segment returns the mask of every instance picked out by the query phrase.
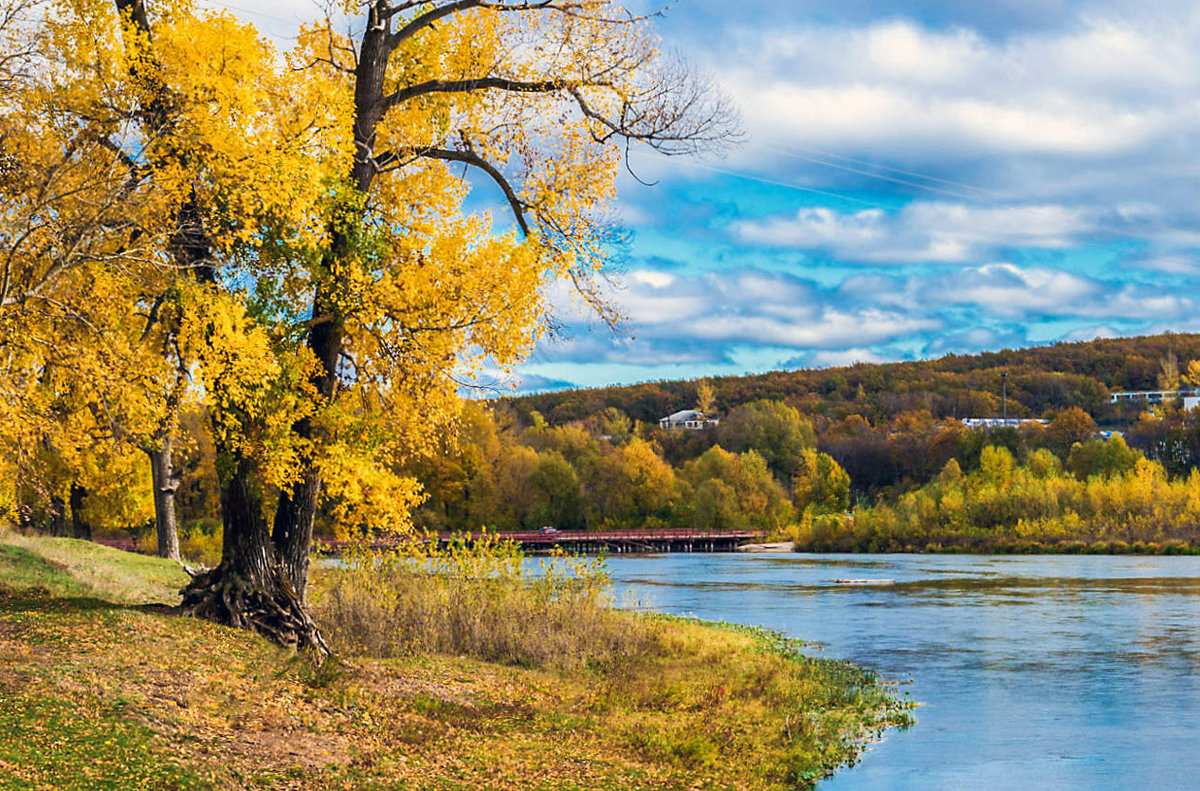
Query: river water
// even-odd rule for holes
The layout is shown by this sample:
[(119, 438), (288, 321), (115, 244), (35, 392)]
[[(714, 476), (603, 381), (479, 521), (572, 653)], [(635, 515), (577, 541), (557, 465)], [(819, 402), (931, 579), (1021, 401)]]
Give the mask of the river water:
[[(1200, 789), (1200, 557), (1045, 557), (901, 555), (675, 554), (613, 557), (607, 563), (616, 590), (657, 611), (770, 627), (818, 644), (820, 653), (872, 667), (918, 703), (916, 725), (870, 746), (860, 763), (819, 784), (820, 791), (949, 790), (975, 789), (1186, 790)], [(876, 582), (838, 583), (847, 579)]]

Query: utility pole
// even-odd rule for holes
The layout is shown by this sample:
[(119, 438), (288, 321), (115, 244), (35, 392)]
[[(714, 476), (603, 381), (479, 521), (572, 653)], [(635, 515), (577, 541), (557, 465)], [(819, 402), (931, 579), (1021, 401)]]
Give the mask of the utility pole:
[(1006, 388), (1006, 384), (1008, 373), (1006, 370), (1001, 372), (1002, 382), (1002, 412), (1005, 425), (1007, 425), (1007, 411)]

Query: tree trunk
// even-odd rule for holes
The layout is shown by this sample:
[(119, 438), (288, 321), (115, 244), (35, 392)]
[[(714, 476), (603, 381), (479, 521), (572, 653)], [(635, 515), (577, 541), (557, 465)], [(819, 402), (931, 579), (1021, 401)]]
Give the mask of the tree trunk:
[[(316, 505), (321, 486), (320, 472), (310, 459), (305, 461), (301, 477), (291, 490), (282, 492), (276, 513), (272, 537), (289, 580), (302, 600), (305, 594)], [(384, 114), (384, 89), (389, 54), (390, 17), (381, 17), (381, 4), (371, 3), (368, 12), (368, 24), (362, 40), (355, 77), (355, 118), (353, 130), (356, 151), (373, 151), (377, 127)], [(328, 285), (318, 285), (313, 302), (312, 319), (323, 319), (310, 326), (307, 344), (321, 366), (311, 382), (326, 402), (333, 399), (336, 389), (336, 369), (344, 338), (344, 323)], [(330, 249), (321, 263), (336, 283), (338, 262), (351, 253), (348, 235), (335, 224), (331, 229)], [(356, 157), (350, 168), (351, 181), (362, 194), (368, 191), (377, 172), (370, 157)], [(303, 440), (313, 440), (313, 423), (305, 418), (294, 423), (293, 432)], [(344, 217), (336, 222), (348, 222)]]
[(303, 471), (301, 480), (295, 483), (291, 493), (285, 492), (281, 493), (273, 528), (272, 540), (278, 555), (282, 571), (302, 602), (306, 594), (310, 552), (317, 500), (321, 485), (319, 470), (309, 462)]
[(222, 482), (221, 498), (224, 529), (222, 560), (217, 568), (197, 575), (183, 591), (182, 613), (237, 627), (253, 629), (280, 645), (299, 649), (312, 648), (324, 657), (329, 652), (315, 623), (311, 618), (276, 553), (265, 517), (258, 473), (252, 460), (239, 456), (233, 469)]
[(76, 482), (72, 482), (69, 498), (69, 504), (71, 509), (73, 538), (91, 541), (92, 535), (91, 525), (83, 518), (83, 502), (87, 495), (87, 491), (85, 487)]
[(179, 561), (180, 555), (176, 518), (175, 499), (179, 478), (173, 467), (173, 440), (169, 434), (161, 439), (161, 446), (147, 451), (151, 465), (153, 493), (157, 539), (157, 556)]
[(65, 504), (60, 496), (54, 495), (51, 499), (48, 511), (48, 524), (50, 535), (54, 537), (67, 537), (68, 533), (66, 521), (65, 508)]
[[(322, 483), (320, 472), (311, 459), (306, 459), (300, 478), (289, 491), (281, 492), (274, 522), (272, 539), (287, 577), (302, 602), (306, 594), (309, 560), (317, 501)], [(317, 324), (309, 332), (308, 345), (321, 365), (319, 373), (312, 378), (312, 384), (326, 401), (332, 400), (336, 386), (335, 370), (344, 335), (342, 321), (335, 319)], [(305, 442), (313, 439), (313, 423), (308, 417), (295, 422), (293, 432)], [(320, 316), (335, 308), (325, 306), (325, 300), (320, 296), (314, 301), (313, 316)], [(345, 248), (344, 236), (336, 235), (334, 241), (334, 252), (326, 259), (332, 265), (338, 252)]]
[[(329, 653), (316, 625), (303, 607), (303, 587), (298, 588), (281, 563), (265, 518), (259, 474), (253, 462), (232, 449), (218, 447), (218, 455), (232, 462), (221, 481), (221, 501), (224, 530), (222, 560), (217, 568), (197, 575), (184, 590), (180, 612), (261, 633), (280, 645), (314, 649), (325, 656)], [(200, 282), (215, 282), (214, 259), (197, 194), (194, 190), (178, 209), (170, 247), (177, 264)], [(149, 82), (141, 108), (143, 128), (157, 132), (173, 123), (172, 95), (158, 80), (152, 53), (144, 56), (149, 65), (131, 60), (131, 74)], [(150, 39), (152, 33), (143, 0), (114, 0), (119, 13)], [(305, 554), (311, 533), (311, 515), (306, 530), (289, 530), (286, 545), (302, 543)], [(335, 346), (341, 350), (340, 324)], [(307, 572), (307, 556), (302, 563)], [(315, 503), (315, 488), (311, 496)]]

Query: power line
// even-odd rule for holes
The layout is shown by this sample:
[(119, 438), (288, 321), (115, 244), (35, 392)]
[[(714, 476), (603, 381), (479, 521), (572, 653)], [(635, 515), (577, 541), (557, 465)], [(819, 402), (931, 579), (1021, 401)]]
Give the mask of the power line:
[[(944, 189), (926, 184), (847, 165), (840, 164), (815, 157), (795, 153), (784, 149), (771, 146), (761, 146), (763, 150), (780, 154), (792, 158), (806, 161), (826, 167), (857, 174), (889, 182), (912, 187), (964, 200), (977, 200), (978, 196)], [(917, 174), (908, 174), (920, 178), (933, 179)]]
[[(289, 19), (280, 17), (241, 7), (232, 5), (214, 0), (202, 0), (208, 4), (218, 6), (224, 9), (261, 18), (284, 23), (294, 27), (300, 24), (305, 20), (294, 17)], [(287, 38), (295, 39), (295, 35)]]
[[(816, 149), (796, 146), (794, 150), (859, 166), (892, 173), (974, 191), (1008, 199), (1019, 199), (1019, 196), (1010, 193), (963, 182), (930, 175), (916, 171), (897, 168)], [(797, 154), (792, 150), (776, 145), (765, 145), (764, 148), (784, 155), (820, 163), (832, 167), (840, 167), (836, 164), (824, 162)], [(870, 175), (875, 175), (880, 178), (888, 178), (880, 174), (867, 173)], [(917, 184), (916, 186), (927, 187)]]
[(718, 166), (695, 160), (680, 160), (675, 161), (684, 165), (703, 169), (745, 180), (749, 180), (780, 187), (798, 190), (843, 201), (851, 202), (886, 211), (890, 207), (854, 197), (793, 182), (787, 182)]

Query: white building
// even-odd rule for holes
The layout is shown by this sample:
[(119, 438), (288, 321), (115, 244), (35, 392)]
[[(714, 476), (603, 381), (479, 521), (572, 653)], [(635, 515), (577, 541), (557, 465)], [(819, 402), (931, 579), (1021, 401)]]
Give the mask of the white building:
[(1119, 391), (1111, 393), (1110, 402), (1114, 404), (1125, 401), (1131, 402), (1136, 401), (1145, 402), (1151, 404), (1156, 404), (1181, 398), (1185, 411), (1200, 406), (1200, 390), (1192, 389), (1190, 390), (1150, 391)]
[(1035, 424), (1046, 425), (1050, 422), (1044, 419), (1016, 418), (966, 418), (961, 421), (967, 428), (981, 428), (989, 430), (996, 428), (1017, 428), (1023, 425)]
[(661, 428), (668, 430), (682, 429), (693, 430), (701, 430), (719, 425), (719, 419), (709, 418), (703, 413), (696, 410), (682, 410), (660, 419), (659, 424)]

